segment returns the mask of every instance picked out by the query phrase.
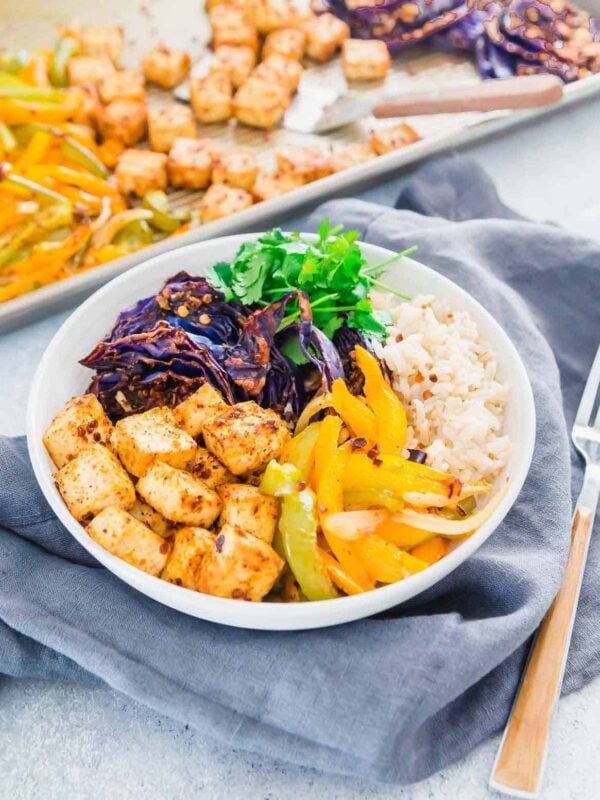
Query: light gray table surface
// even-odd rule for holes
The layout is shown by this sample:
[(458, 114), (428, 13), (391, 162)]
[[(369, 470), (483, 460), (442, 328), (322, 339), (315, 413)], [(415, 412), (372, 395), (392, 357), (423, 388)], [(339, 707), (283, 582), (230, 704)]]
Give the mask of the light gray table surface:
[[(301, 800), (391, 800), (399, 797), (414, 800), (468, 800), (488, 797), (487, 782), (498, 740), (487, 742), (462, 762), (413, 787), (377, 786), (291, 767), (217, 745), (198, 736), (194, 731), (146, 709), (107, 688), (88, 688), (0, 678), (0, 800), (126, 800), (200, 799), (205, 800), (275, 800), (291, 797)], [(551, 220), (583, 235), (600, 239), (600, 98), (543, 119), (527, 129), (519, 129), (465, 149), (489, 169), (504, 200), (520, 212), (535, 219)], [(554, 728), (543, 795), (543, 800), (591, 800), (598, 797), (600, 730), (600, 680), (562, 701)], [(0, 337), (0, 433), (15, 435), (24, 432), (28, 389), (35, 367), (49, 339), (67, 314), (63, 313)], [(392, 205), (406, 175), (394, 175), (389, 182), (363, 194), (366, 199)], [(302, 228), (304, 216), (286, 222), (286, 227)]]

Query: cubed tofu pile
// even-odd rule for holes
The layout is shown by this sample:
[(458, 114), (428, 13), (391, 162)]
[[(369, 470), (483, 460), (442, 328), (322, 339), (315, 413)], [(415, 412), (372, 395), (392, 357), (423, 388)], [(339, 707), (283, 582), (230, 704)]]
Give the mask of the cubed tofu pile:
[(44, 436), (44, 444), (57, 469), (55, 481), (69, 512), (85, 527), (91, 538), (112, 554), (151, 575), (188, 589), (232, 599), (260, 601), (270, 592), (280, 575), (284, 563), (272, 546), (278, 518), (278, 500), (262, 494), (253, 483), (271, 459), (277, 458), (290, 437), (287, 426), (277, 414), (250, 401), (229, 406), (208, 382), (174, 408), (159, 407), (123, 418), (113, 425), (95, 395), (89, 394), (71, 399), (52, 421)]

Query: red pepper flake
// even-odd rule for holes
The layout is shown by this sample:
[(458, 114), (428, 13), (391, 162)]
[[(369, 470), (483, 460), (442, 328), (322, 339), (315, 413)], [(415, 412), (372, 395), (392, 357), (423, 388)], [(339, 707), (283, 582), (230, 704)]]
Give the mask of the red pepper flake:
[(367, 450), (367, 455), (370, 459), (375, 460), (379, 454), (379, 449), (378, 445), (374, 445), (368, 452)]
[(353, 451), (359, 450), (364, 448), (367, 444), (367, 439), (360, 437), (352, 439), (350, 445)]
[(431, 373), (429, 376), (429, 380), (433, 383), (435, 383), (438, 381), (438, 377), (435, 373)]
[(304, 481), (299, 481), (296, 486), (296, 491), (299, 492), (304, 491), (307, 487), (307, 483)]
[(170, 548), (169, 547), (169, 543), (165, 541), (163, 542), (162, 542), (159, 549), (162, 554), (164, 554), (168, 552)]
[(83, 426), (82, 425), (78, 425), (77, 428), (77, 433), (79, 437), (85, 437), (85, 430)]
[(417, 383), (421, 383), (424, 381), (424, 377), (420, 371), (417, 371), (417, 372), (414, 378), (414, 382)]
[(397, 333), (399, 334), (396, 334), (395, 339), (396, 342), (402, 342), (404, 338), (402, 334), (401, 333)]
[(432, 397), (433, 397), (433, 393), (429, 390), (428, 389), (423, 391), (422, 396), (423, 400), (426, 400)]

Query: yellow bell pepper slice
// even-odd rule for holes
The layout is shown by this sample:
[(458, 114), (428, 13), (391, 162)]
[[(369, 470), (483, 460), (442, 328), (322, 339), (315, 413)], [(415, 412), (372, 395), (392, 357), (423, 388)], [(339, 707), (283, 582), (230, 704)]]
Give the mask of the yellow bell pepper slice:
[(436, 536), (421, 544), (411, 550), (411, 555), (425, 561), (429, 564), (435, 563), (445, 556), (448, 550), (448, 541), (441, 536)]
[(421, 530), (402, 523), (396, 522), (390, 517), (379, 525), (374, 532), (387, 541), (403, 549), (410, 549), (422, 545), (432, 539), (434, 535), (430, 532)]
[(389, 453), (401, 456), (406, 441), (407, 427), (406, 413), (403, 404), (392, 388), (386, 381), (378, 361), (364, 348), (357, 346), (355, 350), (357, 366), (361, 369), (365, 378), (365, 394), (368, 405), (373, 412), (377, 421), (377, 442), (381, 453)]
[(341, 591), (348, 595), (362, 594), (367, 589), (358, 583), (346, 572), (341, 564), (328, 552), (318, 547), (318, 552), (322, 562), (325, 566), (332, 581)]
[(421, 571), (428, 566), (426, 562), (409, 554), (375, 534), (372, 534), (354, 542), (354, 547), (370, 576), (374, 581), (382, 583), (392, 583), (403, 579), (408, 576)]
[(448, 481), (454, 482), (453, 477), (440, 473), (444, 480), (433, 479), (414, 470), (412, 462), (402, 459), (393, 464), (389, 464), (383, 459), (378, 457), (370, 458), (365, 452), (350, 452), (344, 473), (343, 484), (345, 490), (370, 488), (375, 489), (386, 489), (400, 496), (405, 492), (429, 492), (449, 496), (449, 490)]
[(363, 438), (372, 443), (376, 441), (377, 433), (377, 422), (373, 411), (357, 397), (351, 394), (342, 378), (334, 380), (332, 387), (332, 402), (335, 410), (355, 437)]
[(46, 131), (39, 130), (34, 133), (26, 147), (15, 163), (15, 169), (21, 170), (32, 165), (37, 164), (42, 161), (52, 141), (52, 136)]
[(315, 455), (315, 450), (317, 439), (319, 435), (320, 423), (313, 423), (291, 439), (285, 445), (279, 460), (284, 463), (292, 463), (299, 471), (301, 480), (308, 483), (313, 470)]

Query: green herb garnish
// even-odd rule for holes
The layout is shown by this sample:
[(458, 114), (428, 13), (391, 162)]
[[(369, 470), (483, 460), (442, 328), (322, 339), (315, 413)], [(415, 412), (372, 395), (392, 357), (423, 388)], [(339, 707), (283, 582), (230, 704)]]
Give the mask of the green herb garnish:
[[(293, 290), (300, 289), (308, 295), (312, 307), (314, 324), (330, 338), (344, 324), (357, 328), (370, 337), (383, 338), (389, 321), (386, 314), (374, 310), (368, 295), (373, 288), (380, 288), (406, 299), (411, 298), (378, 280), (386, 267), (393, 262), (414, 252), (417, 247), (412, 247), (378, 264), (369, 266), (356, 243), (359, 231), (344, 231), (342, 225), (332, 226), (325, 217), (319, 225), (317, 242), (308, 242), (298, 233), (285, 234), (278, 228), (269, 231), (256, 241), (242, 244), (232, 264), (221, 262), (206, 270), (206, 277), (209, 283), (223, 292), (227, 301), (236, 300), (248, 305), (267, 305)], [(297, 305), (290, 305), (288, 314), (281, 323), (280, 330), (296, 321), (300, 315)]]

